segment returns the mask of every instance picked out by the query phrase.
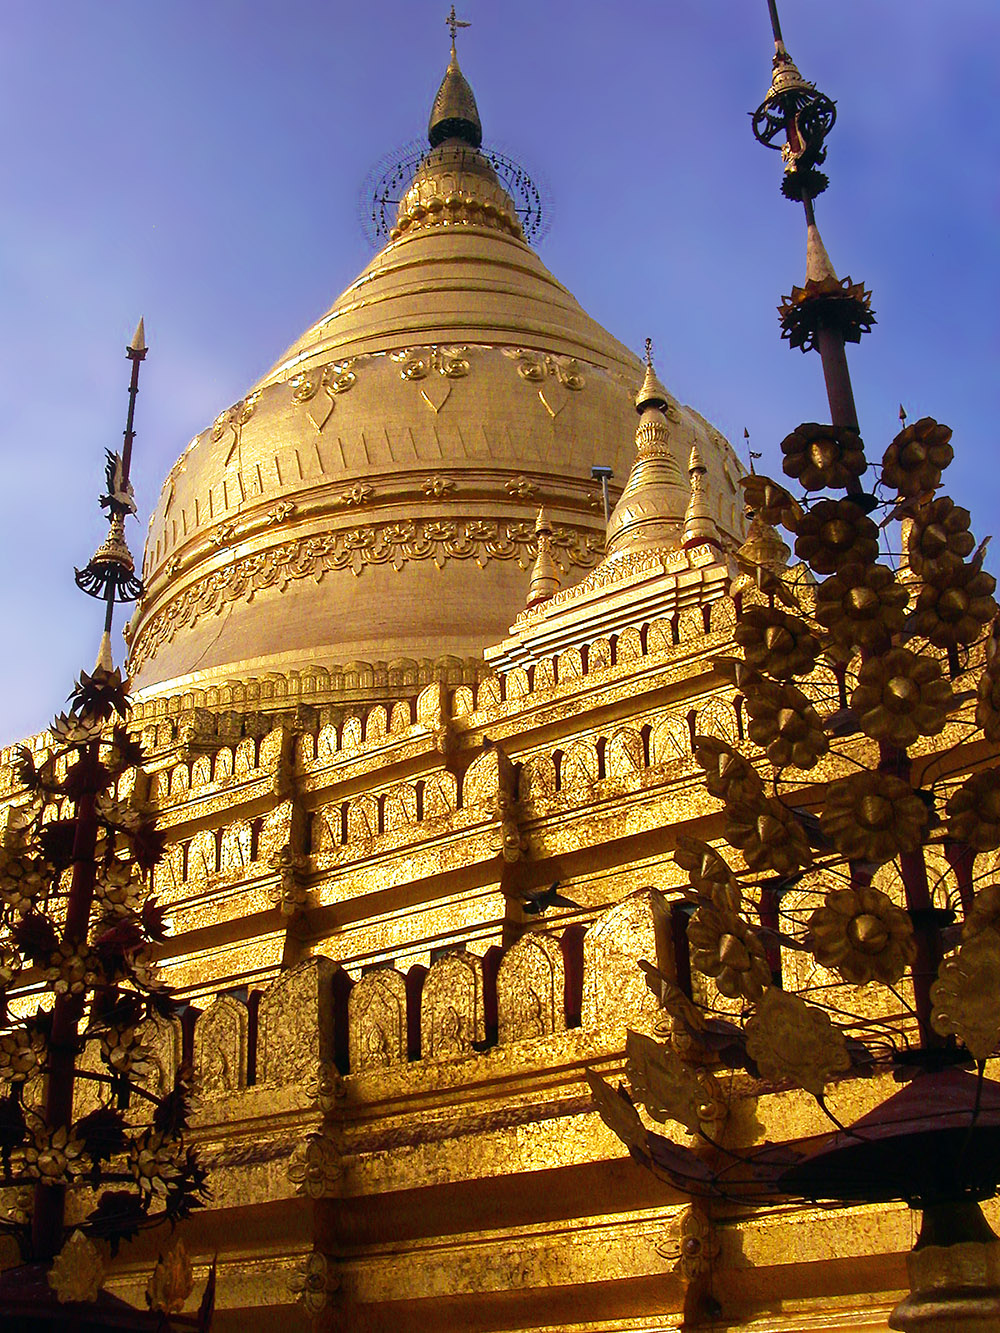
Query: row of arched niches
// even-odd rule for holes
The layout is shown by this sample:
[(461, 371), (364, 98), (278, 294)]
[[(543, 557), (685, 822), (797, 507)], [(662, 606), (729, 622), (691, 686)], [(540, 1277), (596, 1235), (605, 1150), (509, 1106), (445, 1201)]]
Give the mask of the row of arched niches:
[[(182, 1059), (190, 1060), (203, 1107), (258, 1086), (316, 1085), (333, 1075), (370, 1075), (420, 1062), (480, 1059), (518, 1044), (552, 1038), (573, 1028), (600, 1029), (650, 1023), (658, 1009), (637, 964), (640, 958), (657, 959), (670, 944), (669, 916), (662, 896), (650, 888), (628, 895), (585, 927), (574, 925), (557, 933), (531, 928), (508, 948), (492, 947), (481, 957), (461, 947), (437, 950), (429, 966), (413, 965), (405, 974), (390, 964), (374, 965), (355, 978), (326, 956), (310, 956), (259, 990), (240, 989), (220, 994), (203, 1010), (191, 1005), (178, 1018), (150, 1020), (143, 1039), (150, 1051), (150, 1091), (166, 1092)], [(83, 1058), (101, 1069), (97, 1047)]]

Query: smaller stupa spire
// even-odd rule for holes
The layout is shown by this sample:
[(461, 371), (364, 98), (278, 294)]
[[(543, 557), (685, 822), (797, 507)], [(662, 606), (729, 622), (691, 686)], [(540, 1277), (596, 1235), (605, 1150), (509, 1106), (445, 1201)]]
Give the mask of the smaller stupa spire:
[(451, 47), (449, 63), (433, 104), (428, 125), (428, 138), (432, 148), (449, 139), (457, 139), (478, 150), (482, 142), (482, 127), (474, 95), (459, 66), (455, 41), (456, 29), (470, 26), (468, 21), (458, 20), (453, 4), (446, 22), (451, 32)]
[(636, 432), (636, 456), (621, 496), (608, 522), (606, 552), (609, 557), (628, 552), (652, 550), (676, 550), (687, 500), (683, 476), (670, 445), (669, 398), (654, 369), (651, 339), (646, 339), (646, 368), (643, 382), (634, 400), (640, 420)]
[(540, 507), (536, 516), (535, 530), (537, 541), (537, 555), (532, 569), (526, 603), (529, 610), (548, 600), (559, 591), (561, 584), (559, 569), (552, 554), (552, 542), (553, 530), (544, 507)]
[(691, 490), (691, 497), (686, 510), (682, 542), (684, 548), (711, 543), (717, 547), (721, 546), (719, 530), (711, 512), (709, 500), (704, 487), (704, 479), (708, 471), (696, 444), (691, 449), (688, 467)]

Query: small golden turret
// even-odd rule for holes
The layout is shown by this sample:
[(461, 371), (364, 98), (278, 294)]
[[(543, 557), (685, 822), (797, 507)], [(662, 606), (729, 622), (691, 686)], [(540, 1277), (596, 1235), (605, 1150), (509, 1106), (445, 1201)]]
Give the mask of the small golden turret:
[(707, 469), (695, 444), (691, 450), (688, 467), (691, 489), (691, 496), (686, 512), (682, 543), (685, 548), (710, 543), (721, 549), (720, 533), (715, 520), (711, 513), (709, 498), (705, 491), (704, 482)]
[(651, 344), (647, 339), (645, 376), (635, 400), (640, 419), (636, 434), (637, 455), (624, 489), (608, 523), (606, 548), (608, 557), (627, 551), (677, 549), (688, 499), (688, 490), (670, 447), (670, 432), (667, 414), (669, 398), (653, 367)]
[(559, 591), (561, 584), (559, 569), (554, 559), (551, 546), (553, 530), (544, 508), (540, 507), (536, 518), (535, 529), (537, 540), (537, 555), (532, 569), (526, 603), (529, 610), (547, 601)]

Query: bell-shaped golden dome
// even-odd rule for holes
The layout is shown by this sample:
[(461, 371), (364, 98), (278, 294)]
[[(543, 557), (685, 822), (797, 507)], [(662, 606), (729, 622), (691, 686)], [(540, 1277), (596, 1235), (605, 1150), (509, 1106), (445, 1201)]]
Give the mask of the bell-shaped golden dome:
[[(551, 550), (564, 585), (577, 581), (603, 554), (606, 533), (590, 467), (602, 462), (624, 477), (630, 457), (630, 400), (642, 363), (585, 313), (526, 243), (514, 203), (475, 144), (476, 102), (453, 60), (435, 102), (432, 125), (455, 131), (432, 146), (403, 197), (392, 237), (359, 277), (251, 390), (196, 438), (171, 470), (151, 521), (144, 562), (146, 594), (132, 621), (129, 666), (138, 688), (153, 689), (337, 663), (474, 658), (503, 632), (525, 595), (525, 579), (536, 555), (535, 512), (543, 503), (552, 529)], [(695, 414), (672, 403), (679, 445), (697, 438), (736, 476), (731, 450)]]

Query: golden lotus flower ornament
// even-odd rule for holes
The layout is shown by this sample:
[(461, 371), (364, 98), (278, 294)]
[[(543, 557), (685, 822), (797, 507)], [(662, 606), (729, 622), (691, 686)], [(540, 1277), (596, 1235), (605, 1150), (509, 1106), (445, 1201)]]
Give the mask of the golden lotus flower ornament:
[(84, 1145), (66, 1126), (60, 1126), (50, 1133), (45, 1124), (39, 1124), (34, 1130), (33, 1139), (23, 1150), (25, 1163), (28, 1173), (42, 1184), (54, 1186), (63, 1186), (75, 1175), (87, 1170)]
[(977, 684), (976, 724), (983, 732), (986, 739), (993, 743), (1000, 742), (1000, 657), (995, 657), (987, 663)]
[(1000, 935), (994, 929), (983, 929), (963, 943), (957, 954), (945, 959), (940, 966), (937, 980), (931, 985), (932, 1023), (935, 1031), (944, 1036), (955, 1035), (976, 1060), (987, 1060), (1000, 1042)]
[(758, 999), (771, 981), (771, 970), (762, 944), (743, 919), (735, 912), (704, 904), (696, 910), (689, 922), (687, 936), (691, 952), (691, 964), (701, 973), (712, 978), (721, 994), (733, 999), (743, 997), (751, 1000)]
[(786, 876), (812, 865), (812, 853), (801, 825), (794, 814), (780, 801), (768, 796), (759, 806), (737, 808), (726, 812), (725, 838), (730, 845), (740, 849), (751, 871)]
[(955, 704), (954, 692), (935, 658), (919, 654), (907, 648), (894, 648), (886, 654), (871, 658), (860, 667), (851, 703), (864, 733), (873, 739), (887, 741), (901, 749), (910, 745), (920, 736), (933, 736), (942, 731)]
[(693, 1283), (708, 1272), (721, 1253), (721, 1243), (716, 1235), (707, 1211), (702, 1206), (693, 1203), (685, 1210), (676, 1236), (657, 1246), (657, 1252), (663, 1257), (672, 1261), (672, 1271), (680, 1273), (686, 1282)]
[(786, 475), (797, 480), (806, 491), (846, 487), (863, 475), (867, 465), (861, 440), (857, 431), (847, 428), (810, 422), (802, 424), (782, 440), (783, 470)]
[(308, 1314), (314, 1318), (322, 1314), (328, 1303), (330, 1295), (339, 1289), (340, 1281), (331, 1259), (325, 1253), (314, 1249), (305, 1261), (289, 1276), (288, 1285), (291, 1292), (296, 1295)]
[(820, 584), (817, 590), (815, 613), (816, 620), (828, 630), (835, 644), (843, 650), (870, 649), (879, 646), (887, 637), (902, 630), (909, 593), (897, 580), (893, 571), (888, 566), (877, 564), (850, 564)]
[(795, 544), (795, 554), (817, 574), (833, 574), (848, 564), (872, 564), (878, 559), (879, 535), (875, 524), (855, 501), (849, 498), (824, 500), (814, 504), (799, 522)]
[(823, 966), (835, 969), (851, 984), (863, 984), (874, 980), (891, 985), (898, 981), (917, 956), (911, 918), (885, 894), (873, 887), (849, 888), (832, 890), (826, 895), (823, 906), (814, 911), (809, 921), (814, 957)]
[(782, 684), (761, 680), (746, 692), (746, 704), (751, 720), (748, 730), (750, 740), (764, 749), (770, 761), (777, 769), (792, 765), (803, 770), (811, 769), (829, 749), (829, 742), (822, 721), (806, 695), (796, 687), (787, 683)]
[(35, 1032), (20, 1027), (0, 1035), (0, 1080), (12, 1083), (22, 1083), (32, 1077), (45, 1060), (45, 1047), (42, 1038)]
[(795, 531), (799, 519), (804, 511), (799, 503), (783, 485), (762, 474), (752, 474), (739, 478), (740, 484), (743, 488), (746, 506), (766, 524), (783, 526), (790, 531)]
[(725, 741), (715, 737), (696, 735), (694, 741), (695, 760), (705, 772), (705, 783), (710, 794), (730, 804), (738, 804), (756, 800), (763, 795), (763, 782), (750, 762)]
[(993, 576), (971, 564), (963, 564), (942, 573), (925, 572), (923, 585), (918, 594), (912, 620), (912, 630), (939, 648), (950, 649), (975, 642), (980, 636), (983, 629), (997, 614), (997, 604), (993, 596), (997, 583)]
[(967, 844), (979, 853), (1000, 849), (1000, 766), (975, 772), (952, 794), (947, 803), (947, 834), (953, 841)]
[(958, 506), (947, 496), (940, 496), (923, 504), (916, 510), (906, 538), (908, 561), (911, 569), (918, 575), (945, 576), (955, 571), (974, 550), (976, 542), (970, 530), (971, 518), (969, 511)]
[(670, 1119), (684, 1126), (691, 1133), (705, 1132), (714, 1135), (726, 1117), (725, 1100), (715, 1078), (706, 1071), (693, 1069), (674, 1051), (649, 1037), (630, 1030), (627, 1035), (626, 1048), (627, 1063), (626, 1072), (632, 1093), (658, 1124)]
[(916, 497), (931, 494), (940, 483), (943, 470), (949, 465), (954, 455), (950, 442), (952, 429), (926, 416), (901, 430), (887, 448), (883, 458), (881, 480), (883, 485), (905, 497)]
[(906, 780), (875, 770), (866, 770), (828, 784), (819, 828), (845, 859), (881, 864), (903, 853), (916, 852), (922, 843), (929, 820), (928, 807)]
[(673, 860), (689, 874), (692, 888), (697, 895), (709, 898), (718, 905), (738, 911), (742, 894), (739, 884), (728, 864), (719, 852), (708, 844), (688, 835), (680, 835)]
[(332, 1196), (343, 1171), (335, 1144), (324, 1133), (311, 1133), (297, 1145), (287, 1169), (288, 1180), (297, 1186), (296, 1192), (314, 1199)]
[(962, 931), (963, 939), (968, 940), (985, 930), (992, 929), (1000, 933), (1000, 883), (993, 883), (980, 888), (974, 898), (971, 910), (966, 913)]
[(734, 630), (734, 641), (742, 648), (747, 665), (753, 669), (765, 671), (775, 679), (781, 680), (811, 674), (820, 651), (820, 643), (806, 622), (800, 617), (777, 608), (754, 606), (744, 610)]
[(746, 1024), (747, 1052), (756, 1063), (762, 1078), (774, 1082), (790, 1081), (820, 1098), (831, 1080), (847, 1072), (851, 1063), (844, 1036), (825, 1011), (808, 1004), (796, 995), (771, 985), (762, 997), (753, 1016)]

